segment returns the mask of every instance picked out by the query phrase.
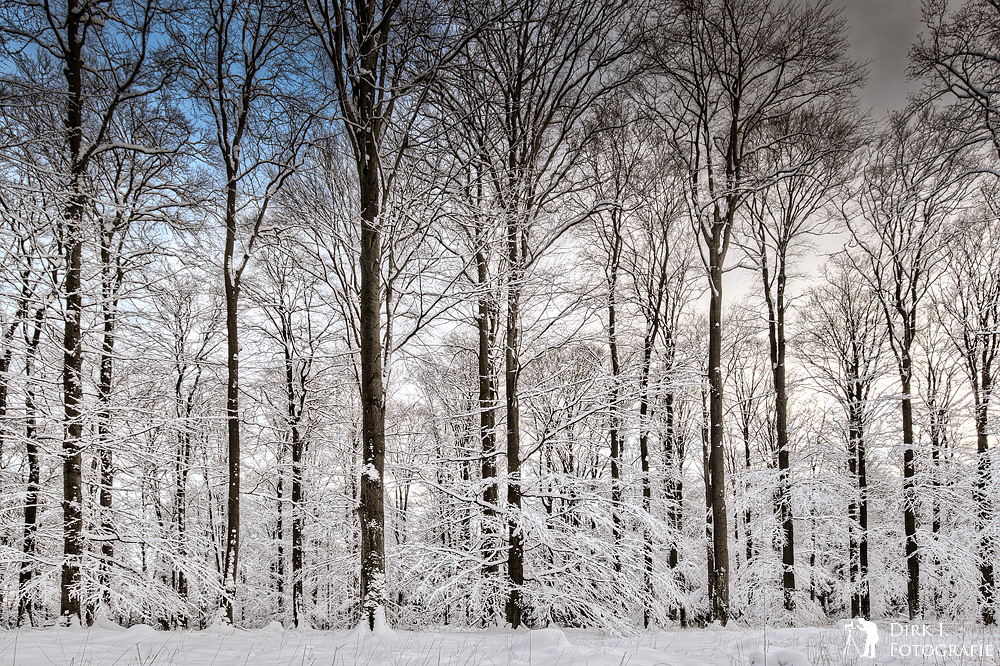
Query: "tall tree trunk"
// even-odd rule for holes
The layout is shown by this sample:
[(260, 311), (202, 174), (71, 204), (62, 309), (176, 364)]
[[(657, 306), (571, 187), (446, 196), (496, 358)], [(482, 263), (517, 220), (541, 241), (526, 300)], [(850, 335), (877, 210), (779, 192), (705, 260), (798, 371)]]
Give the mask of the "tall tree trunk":
[(521, 521), (520, 441), (519, 418), (519, 401), (517, 391), (519, 371), (519, 314), (520, 280), (519, 226), (514, 218), (508, 221), (507, 236), (508, 259), (511, 271), (508, 298), (505, 356), (505, 378), (507, 469), (508, 473), (507, 498), (509, 515), (508, 524), (508, 575), (510, 588), (506, 605), (506, 620), (514, 629), (522, 623), (522, 589), (524, 581), (523, 566), (523, 531)]
[(729, 562), (723, 419), (723, 378), (721, 364), (722, 333), (723, 259), (721, 250), (723, 246), (721, 225), (717, 222), (713, 227), (712, 246), (709, 250), (710, 262), (709, 271), (710, 295), (708, 372), (709, 376), (710, 437), (709, 460), (711, 500), (713, 558), (714, 567), (712, 605), (712, 618), (726, 625), (729, 618)]
[[(907, 591), (907, 603), (910, 620), (921, 616), (920, 595), (920, 564), (917, 537), (915, 473), (915, 458), (911, 390), (912, 363), (908, 345), (902, 350), (900, 364), (900, 375), (902, 394), (902, 402), (901, 406), (904, 456), (903, 483), (904, 517), (905, 551), (908, 576)], [(908, 332), (907, 337), (912, 340), (912, 333)]]
[(711, 461), (710, 457), (711, 443), (710, 412), (708, 404), (708, 390), (702, 387), (702, 457), (706, 507), (705, 520), (706, 548), (707, 575), (709, 607), (709, 615), (712, 616), (717, 605), (716, 596), (718, 589), (716, 581), (717, 571), (715, 565), (713, 531), (714, 527), (713, 510), (713, 499), (711, 475)]
[[(358, 326), (361, 370), (360, 394), (362, 411), (361, 473), (358, 512), (361, 536), (360, 588), (364, 623), (372, 630), (385, 619), (386, 603), (384, 501), (385, 405), (383, 366), (381, 297), (382, 277), (381, 221), (384, 177), (381, 143), (395, 106), (398, 82), (381, 80), (396, 53), (389, 53), (388, 39), (400, 29), (393, 17), (401, 4), (397, 2), (381, 4), (372, 0), (355, 0), (351, 2), (309, 2), (306, 6), (312, 26), (333, 66), (339, 107), (351, 140), (359, 182), (360, 233)], [(391, 343), (386, 342), (387, 365)]]
[[(291, 460), (291, 497), (292, 531), (291, 572), (292, 589), (291, 600), (292, 622), (294, 627), (299, 627), (302, 596), (302, 532), (304, 515), (301, 508), (303, 486), (302, 479), (302, 461), (304, 445), (300, 427), (306, 397), (304, 381), (297, 387), (292, 349), (292, 339), (291, 314), (282, 312), (281, 317), (285, 367), (286, 413), (289, 430), (287, 447)], [(281, 511), (284, 500), (283, 493), (284, 485), (283, 476), (279, 478), (278, 567), (279, 598), (283, 603), (284, 589), (284, 552)]]
[[(642, 509), (651, 518), (651, 474), (648, 421), (649, 417), (648, 377), (651, 352), (651, 343), (647, 337), (647, 346), (643, 353), (643, 365), (640, 380), (640, 392), (639, 413), (640, 435), (639, 440), (642, 493)], [(653, 599), (653, 551), (651, 531), (648, 526), (643, 528), (643, 586), (648, 601)], [(652, 619), (649, 604), (644, 602), (643, 613), (643, 627), (648, 628)], [(616, 553), (616, 565), (620, 568)], [(672, 548), (676, 548), (676, 543), (672, 542)], [(669, 507), (670, 498), (667, 502)]]
[[(277, 478), (275, 490), (275, 506), (276, 514), (275, 537), (276, 547), (274, 572), (275, 588), (277, 599), (277, 614), (280, 618), (285, 612), (285, 569), (284, 565), (285, 555), (284, 505), (286, 501), (285, 497), (284, 470), (280, 469), (284, 463), (286, 451), (283, 451), (281, 456), (277, 461), (276, 470)], [(290, 448), (290, 442), (285, 442), (281, 444), (283, 449)]]
[(26, 345), (24, 369), (25, 377), (25, 394), (24, 399), (25, 421), (25, 439), (28, 474), (23, 519), (23, 558), (18, 579), (18, 596), (17, 625), (22, 626), (26, 616), (30, 624), (34, 625), (34, 599), (36, 595), (32, 587), (34, 572), (36, 549), (37, 515), (40, 486), (41, 467), (40, 463), (37, 431), (34, 377), (36, 358), (45, 316), (45, 304), (40, 304), (34, 316), (31, 334), (25, 327), (24, 336)]
[(114, 558), (114, 543), (111, 538), (115, 532), (112, 520), (113, 486), (114, 480), (110, 399), (112, 393), (116, 316), (120, 278), (120, 268), (117, 272), (111, 262), (118, 261), (112, 257), (111, 237), (102, 228), (100, 236), (100, 256), (102, 279), (101, 290), (102, 294), (101, 315), (103, 329), (97, 394), (99, 406), (98, 418), (99, 504), (102, 535), (99, 583), (102, 589), (101, 602), (110, 604), (109, 589), (109, 571)]
[(871, 619), (871, 603), (869, 579), (868, 536), (868, 494), (866, 442), (865, 437), (864, 424), (858, 419), (857, 460), (859, 503), (859, 577), (861, 582), (860, 603), (860, 614), (866, 619)]
[(477, 309), (478, 349), (478, 385), (479, 431), (481, 454), (481, 474), (483, 485), (483, 519), (484, 559), (483, 573), (485, 588), (482, 624), (487, 625), (493, 622), (500, 612), (494, 603), (496, 591), (499, 585), (499, 528), (496, 508), (499, 502), (499, 489), (497, 481), (496, 448), (496, 390), (491, 360), (491, 352), (493, 340), (493, 321), (496, 315), (491, 303), (487, 259), (483, 246), (484, 241), (482, 233), (477, 233), (477, 248), (476, 255), (478, 298)]
[(303, 470), (303, 461), (305, 449), (305, 441), (298, 433), (297, 428), (293, 431), (292, 454), (291, 498), (292, 508), (292, 540), (291, 563), (292, 589), (292, 618), (293, 626), (297, 628), (302, 626), (304, 611), (303, 576), (303, 545), (305, 512), (303, 507), (304, 493)]
[[(750, 440), (750, 423), (749, 404), (745, 412), (741, 414), (742, 428), (742, 437), (744, 445), (744, 461), (747, 478), (744, 484), (744, 490), (749, 494), (751, 483), (749, 478), (752, 468), (752, 464)], [(745, 560), (748, 568), (754, 558), (754, 551), (751, 526), (752, 524), (752, 511), (749, 502), (745, 506), (743, 513), (744, 532), (745, 544)]]
[(848, 417), (848, 470), (851, 482), (851, 493), (848, 505), (849, 529), (849, 579), (851, 587), (851, 618), (862, 617), (862, 601), (860, 555), (860, 540), (862, 536), (860, 509), (860, 474), (859, 470), (861, 430), (857, 408), (851, 408)]
[(81, 410), (83, 365), (81, 319), (83, 306), (81, 281), (83, 242), (83, 225), (86, 200), (84, 180), (87, 169), (86, 158), (82, 151), (83, 129), (83, 73), (85, 66), (82, 53), (85, 31), (81, 22), (86, 14), (77, 0), (67, 2), (65, 63), (64, 72), (67, 82), (67, 105), (65, 123), (70, 163), (69, 199), (64, 212), (63, 245), (65, 256), (65, 314), (63, 348), (64, 439), (62, 448), (63, 466), (63, 555), (61, 569), (60, 615), (66, 622), (82, 622), (81, 607), (82, 588), (81, 565), (83, 546), (82, 438), (83, 426)]
[[(361, 557), (361, 594), (364, 616), (369, 629), (374, 629), (377, 622), (384, 621), (386, 598), (384, 531), (384, 492), (385, 414), (382, 361), (380, 292), (381, 282), (381, 253), (380, 186), (378, 166), (378, 148), (374, 132), (367, 128), (361, 128), (356, 141), (362, 148), (364, 159), (358, 162), (361, 208), (360, 291), (359, 314), (361, 373), (362, 431), (362, 471), (360, 487)], [(369, 102), (375, 94), (375, 82), (367, 80), (375, 74), (370, 72), (362, 78), (366, 83), (359, 94)]]
[(993, 518), (992, 504), (989, 497), (989, 488), (991, 481), (991, 469), (989, 457), (988, 422), (988, 398), (991, 387), (991, 378), (984, 372), (982, 397), (977, 390), (975, 409), (977, 444), (977, 474), (974, 494), (977, 514), (977, 526), (980, 537), (977, 546), (980, 576), (980, 594), (982, 601), (982, 618), (985, 625), (996, 625), (995, 603), (996, 593), (993, 560), (993, 539), (990, 533), (990, 523)]
[(795, 575), (794, 536), (794, 525), (791, 501), (790, 476), (790, 459), (788, 429), (788, 399), (786, 378), (785, 295), (786, 284), (785, 255), (782, 247), (775, 252), (778, 268), (775, 278), (776, 295), (772, 301), (766, 256), (762, 258), (762, 268), (769, 319), (769, 346), (775, 402), (775, 431), (777, 442), (779, 477), (778, 476), (777, 511), (782, 531), (782, 582), (784, 606), (787, 611), (794, 610)]
[[(616, 293), (622, 243), (619, 215), (619, 211), (612, 211), (612, 244), (607, 273), (608, 299), (608, 342), (612, 374), (612, 386), (609, 405), (609, 427), (611, 482), (611, 501), (613, 548), (612, 556), (613, 568), (616, 573), (621, 573), (620, 551), (622, 538), (621, 518), (620, 513), (622, 496), (621, 487), (621, 471), (622, 443), (619, 433), (620, 428), (619, 405), (621, 370), (616, 325), (617, 306)], [(646, 454), (641, 454), (643, 462), (647, 468), (643, 470), (643, 479), (644, 507), (648, 510), (648, 499), (646, 495), (648, 488), (648, 437)]]
[[(197, 370), (191, 388), (185, 397), (183, 390), (186, 365), (179, 359), (177, 367), (177, 379), (175, 383), (175, 399), (177, 414), (182, 426), (177, 435), (177, 457), (175, 467), (175, 479), (174, 516), (177, 545), (178, 562), (183, 562), (187, 553), (186, 528), (187, 524), (187, 483), (191, 463), (192, 443), (191, 417), (194, 407), (194, 398), (201, 374), (201, 367)], [(174, 588), (182, 599), (188, 599), (188, 579), (182, 566), (175, 566), (172, 577)], [(180, 618), (181, 625), (187, 627), (187, 616)], [(208, 504), (211, 525), (211, 512), (212, 500)]]
[(237, 231), (237, 212), (236, 205), (238, 168), (227, 163), (226, 210), (226, 235), (223, 267), (224, 271), (227, 342), (227, 400), (226, 404), (227, 424), (227, 519), (223, 568), (224, 606), (229, 623), (234, 622), (234, 608), (237, 590), (240, 522), (241, 451), (240, 447), (238, 303), (240, 294), (241, 279), (234, 263), (235, 242)]
[[(667, 521), (674, 533), (668, 555), (668, 564), (678, 584), (682, 584), (684, 580), (679, 568), (679, 541), (683, 532), (683, 469), (685, 453), (684, 438), (677, 435), (675, 397), (672, 389), (668, 389), (664, 397), (664, 423), (665, 427), (664, 446), (664, 457), (668, 466), (669, 481), (666, 495), (667, 507)], [(683, 626), (687, 625), (686, 607), (682, 604), (675, 604), (670, 611), (670, 618)], [(651, 570), (651, 553), (647, 558), (647, 564)], [(647, 545), (651, 551), (652, 544), (647, 539)]]
[(13, 323), (3, 333), (3, 351), (0, 355), (0, 458), (2, 458), (3, 449), (6, 442), (8, 431), (7, 415), (8, 411), (9, 371), (13, 355), (13, 348), (9, 343), (15, 334), (22, 312), (18, 312)]
[[(175, 504), (174, 511), (175, 529), (177, 536), (177, 549), (178, 559), (183, 561), (187, 553), (186, 542), (187, 480), (190, 463), (191, 449), (190, 433), (188, 432), (189, 424), (185, 423), (183, 432), (178, 433), (178, 455), (175, 470)], [(174, 588), (183, 600), (187, 598), (188, 590), (187, 578), (182, 568), (175, 566), (174, 575)]]

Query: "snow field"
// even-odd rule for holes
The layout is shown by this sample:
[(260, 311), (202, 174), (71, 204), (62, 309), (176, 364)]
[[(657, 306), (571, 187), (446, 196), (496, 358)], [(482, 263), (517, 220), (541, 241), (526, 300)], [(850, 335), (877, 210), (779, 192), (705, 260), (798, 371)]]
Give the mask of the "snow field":
[[(611, 637), (592, 631), (550, 628), (537, 630), (430, 631), (414, 632), (385, 629), (373, 633), (366, 630), (334, 631), (285, 630), (275, 622), (252, 632), (217, 625), (204, 631), (161, 632), (143, 624), (124, 629), (108, 625), (86, 629), (25, 629), (0, 632), (0, 666), (524, 666), (995, 666), (997, 657), (891, 656), (888, 638), (873, 661), (845, 649), (845, 635), (840, 627), (768, 630), (766, 647), (761, 629), (717, 628), (645, 632), (631, 637)], [(955, 641), (1000, 646), (1000, 632), (957, 628), (950, 632)]]

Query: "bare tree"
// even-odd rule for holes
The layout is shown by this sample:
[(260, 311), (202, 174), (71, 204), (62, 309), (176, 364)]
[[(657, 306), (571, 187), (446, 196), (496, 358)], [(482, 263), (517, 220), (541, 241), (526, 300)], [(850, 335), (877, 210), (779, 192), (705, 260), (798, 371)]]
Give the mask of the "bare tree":
[(406, 117), (407, 93), (413, 93), (411, 49), (420, 49), (419, 39), (430, 16), (420, 14), (427, 7), (419, 6), (413, 16), (406, 15), (411, 7), (395, 0), (305, 0), (310, 25), (332, 67), (332, 84), (352, 150), (357, 173), (360, 236), (358, 322), (361, 373), (362, 433), (362, 467), (359, 510), (361, 529), (361, 596), (364, 619), (370, 630), (385, 622), (386, 587), (384, 485), (385, 445), (385, 383), (382, 353), (381, 291), (383, 214), (395, 172), (392, 149), (386, 144), (391, 124), (398, 121), (397, 112)]
[(113, 505), (115, 428), (112, 422), (113, 395), (119, 311), (127, 274), (158, 251), (150, 229), (171, 219), (174, 209), (195, 198), (184, 184), (184, 160), (178, 154), (187, 139), (187, 126), (179, 112), (168, 100), (144, 98), (122, 103), (109, 133), (123, 146), (143, 145), (150, 147), (141, 153), (126, 147), (107, 150), (96, 157), (92, 166), (95, 194), (90, 204), (97, 229), (97, 256), (100, 273), (99, 313), (101, 332), (97, 394), (98, 503), (101, 537), (99, 582), (102, 602), (106, 607), (109, 600), (108, 572), (114, 561), (114, 547), (117, 534), (112, 516)]
[(768, 324), (768, 335), (775, 405), (775, 426), (779, 475), (776, 510), (782, 525), (782, 583), (785, 610), (794, 610), (795, 572), (795, 550), (794, 521), (791, 498), (788, 404), (786, 320), (790, 303), (787, 293), (788, 283), (793, 276), (795, 256), (804, 249), (811, 235), (822, 233), (827, 219), (823, 212), (847, 174), (848, 154), (857, 145), (858, 127), (862, 125), (854, 108), (853, 87), (860, 84), (864, 72), (845, 59), (841, 80), (834, 82), (829, 101), (820, 108), (809, 108), (782, 117), (764, 131), (772, 137), (772, 144), (756, 156), (766, 173), (782, 174), (775, 181), (754, 194), (748, 201), (749, 255), (761, 278)]
[[(690, 295), (691, 250), (677, 231), (683, 210), (680, 178), (653, 132), (655, 125), (635, 102), (622, 102), (616, 96), (599, 106), (595, 139), (586, 149), (588, 167), (594, 179), (586, 192), (597, 201), (616, 201), (618, 205), (595, 216), (596, 246), (600, 249), (606, 284), (607, 334), (612, 383), (608, 400), (612, 514), (615, 568), (621, 571), (619, 550), (623, 536), (622, 507), (623, 498), (622, 469), (630, 403), (638, 399), (638, 436), (642, 507), (651, 519), (653, 511), (653, 463), (658, 421), (662, 423), (664, 498), (667, 523), (679, 534), (681, 528), (683, 439), (677, 416), (678, 373), (677, 338), (681, 315)], [(643, 530), (644, 627), (652, 622), (655, 571), (653, 531), (647, 523)], [(636, 371), (628, 367), (633, 353), (628, 344), (637, 321), (642, 330)], [(679, 563), (678, 534), (673, 535), (666, 561), (675, 576)], [(673, 604), (670, 612), (674, 620), (686, 619), (684, 606)]]
[(5, 182), (0, 192), (0, 208), (5, 224), (2, 233), (5, 249), (4, 278), (13, 290), (4, 294), (2, 341), (0, 400), (0, 446), (4, 445), (15, 433), (7, 410), (11, 368), (18, 329), (23, 346), (24, 387), (23, 392), (23, 428), (27, 471), (23, 515), (21, 560), (17, 588), (17, 625), (34, 624), (37, 601), (37, 555), (38, 509), (41, 490), (41, 458), (38, 434), (37, 383), (36, 375), (41, 338), (50, 316), (49, 309), (57, 292), (59, 263), (55, 246), (51, 214), (44, 202), (48, 197), (28, 186), (30, 177), (20, 182)]
[(471, 43), (476, 61), (476, 74), (484, 83), (475, 92), (483, 96), (474, 103), (485, 108), (481, 157), (488, 175), (490, 205), (502, 222), (505, 260), (504, 385), (507, 473), (507, 552), (508, 594), (505, 619), (514, 627), (521, 625), (524, 608), (524, 526), (521, 519), (522, 498), (520, 474), (522, 460), (518, 380), (522, 365), (522, 313), (524, 285), (542, 254), (570, 228), (588, 218), (591, 210), (543, 225), (549, 207), (574, 186), (573, 175), (581, 156), (583, 122), (597, 101), (629, 80), (628, 74), (612, 75), (612, 68), (633, 51), (631, 37), (624, 29), (624, 18), (635, 10), (616, 0), (552, 0), (520, 3), (504, 8), (502, 24), (510, 29), (481, 31)]
[(802, 309), (801, 328), (797, 336), (801, 355), (807, 362), (813, 378), (824, 392), (836, 399), (846, 415), (847, 467), (852, 486), (848, 508), (850, 541), (849, 546), (850, 607), (852, 617), (871, 618), (868, 521), (869, 501), (867, 462), (868, 427), (873, 413), (873, 390), (885, 370), (882, 355), (886, 340), (886, 331), (877, 297), (848, 260), (835, 259), (825, 276), (825, 282), (812, 288)]
[(314, 363), (334, 319), (323, 312), (317, 272), (302, 265), (309, 258), (297, 241), (276, 239), (262, 250), (260, 274), (253, 289), (253, 298), (266, 317), (265, 335), (280, 348), (281, 397), (275, 406), (281, 417), (280, 451), (278, 461), (286, 460), (290, 487), (285, 495), (285, 469), (279, 469), (275, 491), (277, 502), (277, 556), (276, 574), (279, 598), (279, 613), (284, 609), (285, 586), (283, 517), (287, 506), (291, 515), (290, 579), (291, 583), (290, 605), (292, 626), (299, 627), (304, 623), (304, 607), (303, 574), (305, 527), (305, 460), (312, 428), (308, 409), (312, 401)]
[(933, 129), (934, 111), (925, 108), (913, 114), (895, 114), (870, 150), (862, 175), (862, 183), (855, 197), (858, 215), (849, 212), (846, 217), (850, 231), (860, 251), (850, 256), (869, 283), (880, 303), (888, 331), (888, 339), (896, 359), (901, 392), (904, 512), (908, 582), (908, 610), (911, 618), (920, 615), (920, 559), (917, 536), (915, 444), (912, 406), (913, 356), (914, 344), (920, 328), (920, 315), (934, 279), (940, 274), (946, 253), (945, 241), (949, 219), (962, 205), (971, 184), (959, 178), (965, 171), (961, 162), (951, 158), (947, 150), (951, 137)]
[(729, 618), (729, 558), (724, 455), (723, 388), (721, 362), (723, 275), (735, 226), (752, 192), (786, 175), (786, 171), (768, 171), (757, 157), (775, 145), (776, 136), (766, 130), (782, 124), (782, 120), (840, 97), (856, 84), (859, 68), (846, 55), (845, 23), (826, 1), (812, 7), (768, 0), (701, 0), (683, 3), (660, 31), (652, 55), (669, 100), (658, 111), (665, 131), (688, 178), (689, 209), (694, 232), (698, 239), (710, 294), (708, 363), (710, 432), (709, 460), (713, 524), (714, 571), (712, 575), (712, 616), (725, 624)]
[[(930, 464), (928, 472), (930, 483), (931, 542), (928, 547), (932, 568), (931, 575), (942, 578), (948, 565), (943, 563), (939, 553), (947, 538), (942, 532), (942, 487), (947, 478), (948, 451), (952, 444), (952, 417), (958, 403), (959, 378), (963, 366), (944, 328), (943, 317), (928, 317), (926, 333), (920, 338), (918, 362), (924, 371), (917, 378), (924, 414), (923, 430), (927, 432), (930, 449)], [(942, 590), (940, 585), (933, 587), (933, 611), (942, 612)], [(941, 294), (936, 293), (931, 295), (936, 302)]]
[[(65, 4), (9, 2), (2, 12), (6, 52), (17, 55), (25, 44), (38, 49), (61, 67), (65, 81), (57, 93), (64, 128), (59, 199), (62, 205), (61, 243), (64, 255), (64, 289), (63, 384), (65, 427), (63, 446), (63, 527), (64, 533), (60, 612), (65, 622), (81, 622), (81, 562), (84, 549), (82, 455), (84, 430), (83, 405), (82, 267), (92, 189), (92, 162), (103, 152), (120, 149), (142, 152), (150, 150), (139, 145), (122, 145), (112, 133), (112, 127), (120, 107), (131, 100), (140, 98), (161, 87), (163, 80), (147, 74), (147, 65), (154, 48), (151, 36), (163, 10), (158, 3), (137, 1), (118, 4), (87, 0), (67, 0)], [(14, 84), (30, 95), (37, 83), (33, 79), (17, 79)], [(25, 59), (18, 56), (12, 62), (25, 63)]]
[[(996, 90), (1000, 77), (1000, 40), (995, 32), (984, 28), (996, 25), (1000, 17), (1000, 3), (995, 0), (966, 0), (960, 4), (939, 0), (930, 0), (923, 3), (924, 20), (928, 28), (911, 51), (911, 72), (925, 82), (924, 96), (929, 100), (943, 101), (952, 107), (946, 122), (954, 132), (949, 149), (971, 146), (988, 146), (1000, 159), (1000, 129), (996, 122), (998, 111)], [(973, 170), (998, 174), (996, 167), (978, 164)]]
[(996, 364), (1000, 355), (1000, 233), (995, 210), (987, 210), (985, 219), (976, 220), (963, 229), (956, 243), (952, 243), (953, 263), (949, 275), (949, 284), (939, 302), (946, 328), (962, 360), (972, 393), (977, 447), (977, 474), (974, 493), (978, 538), (977, 557), (980, 575), (979, 587), (982, 619), (988, 626), (996, 623), (996, 585), (994, 569), (995, 543), (991, 533), (995, 510), (988, 490), (992, 482), (989, 436), (989, 408), (996, 391)]
[[(224, 310), (220, 290), (203, 291), (196, 276), (182, 274), (169, 276), (159, 284), (157, 280), (149, 279), (154, 285), (149, 298), (152, 304), (150, 332), (152, 339), (145, 347), (161, 349), (171, 380), (171, 390), (168, 400), (174, 420), (172, 431), (172, 459), (173, 492), (170, 514), (173, 558), (169, 574), (170, 584), (182, 601), (188, 600), (192, 582), (188, 558), (192, 553), (189, 532), (189, 514), (193, 511), (189, 478), (196, 463), (196, 448), (203, 433), (198, 423), (205, 401), (206, 393), (211, 393), (210, 368), (222, 343), (219, 329), (223, 321)], [(176, 619), (181, 626), (187, 626), (190, 618), (183, 616)]]
[(222, 575), (226, 616), (232, 623), (237, 588), (240, 527), (240, 435), (239, 340), (240, 318), (239, 304), (244, 274), (268, 217), (269, 207), (276, 193), (297, 167), (311, 121), (308, 90), (298, 72), (296, 48), (303, 40), (296, 30), (291, 0), (256, 0), (250, 4), (228, 0), (214, 0), (200, 11), (184, 17), (190, 23), (176, 27), (191, 95), (198, 105), (206, 134), (207, 153), (221, 164), (223, 206), (211, 209), (225, 228), (222, 266), (226, 309), (227, 354), (227, 408), (228, 485), (226, 544)]

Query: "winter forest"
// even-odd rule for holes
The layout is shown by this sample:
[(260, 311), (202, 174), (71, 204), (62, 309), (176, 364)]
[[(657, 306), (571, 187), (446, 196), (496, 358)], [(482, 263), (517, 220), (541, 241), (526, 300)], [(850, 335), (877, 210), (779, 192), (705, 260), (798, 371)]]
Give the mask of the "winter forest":
[(293, 629), (580, 628), (617, 636), (660, 627), (827, 626), (851, 618), (996, 623), (1000, 502), (997, 455), (1000, 343), (1000, 2), (924, 0), (922, 29), (909, 51), (910, 102), (883, 115), (858, 98), (871, 64), (853, 52), (841, 6), (821, 0), (6, 0), (0, 17), (0, 627), (147, 625), (164, 630), (222, 626)]

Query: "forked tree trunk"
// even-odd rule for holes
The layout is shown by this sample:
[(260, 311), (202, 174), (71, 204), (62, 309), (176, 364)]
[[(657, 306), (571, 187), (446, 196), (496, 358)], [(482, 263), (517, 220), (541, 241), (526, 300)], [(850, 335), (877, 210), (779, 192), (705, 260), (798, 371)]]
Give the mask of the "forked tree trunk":
[(789, 611), (794, 610), (795, 574), (794, 523), (791, 503), (790, 460), (788, 429), (788, 398), (786, 377), (785, 294), (787, 278), (785, 264), (786, 259), (784, 248), (779, 247), (775, 257), (778, 267), (775, 279), (776, 294), (772, 300), (766, 256), (762, 258), (762, 272), (769, 319), (768, 325), (770, 358), (772, 366), (772, 377), (775, 400), (775, 431), (777, 443), (779, 477), (776, 501), (778, 518), (781, 525), (782, 583), (784, 607)]

